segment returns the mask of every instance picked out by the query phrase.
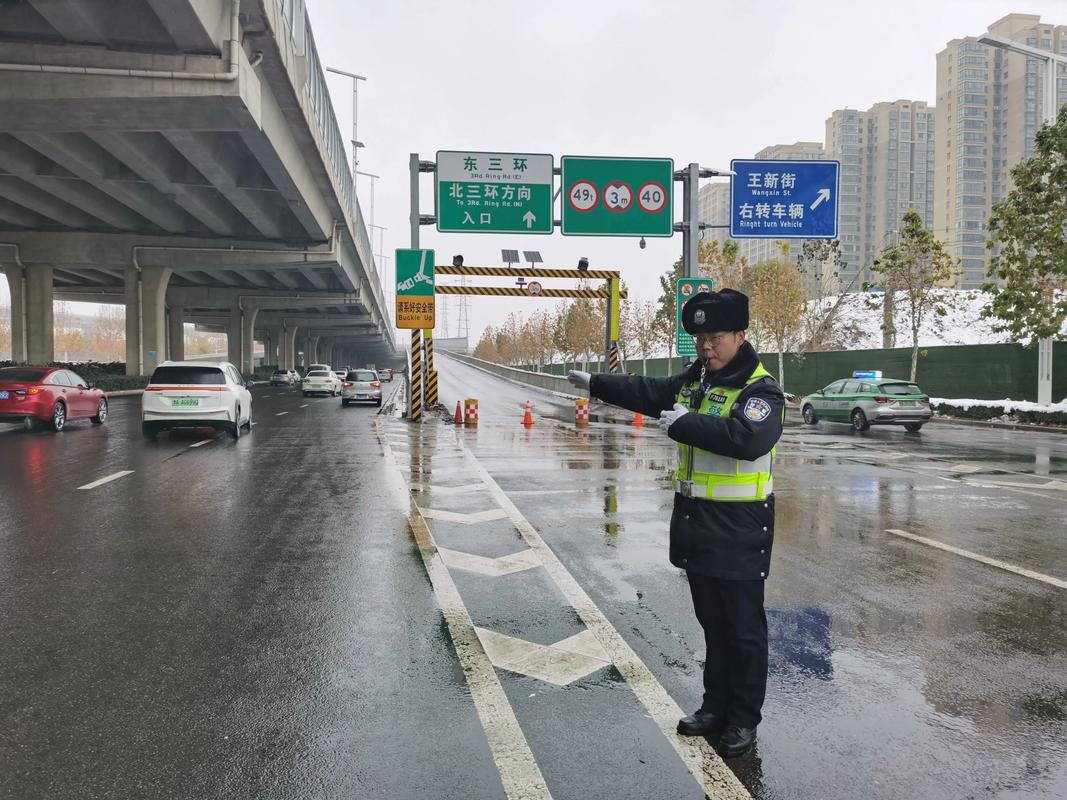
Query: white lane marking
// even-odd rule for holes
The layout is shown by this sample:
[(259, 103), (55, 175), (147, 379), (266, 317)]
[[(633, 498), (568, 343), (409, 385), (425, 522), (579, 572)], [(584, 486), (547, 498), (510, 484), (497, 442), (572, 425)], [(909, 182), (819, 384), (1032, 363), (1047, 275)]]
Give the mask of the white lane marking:
[(940, 549), (966, 558), (1048, 584), (1063, 589), (1067, 589), (1067, 581), (1027, 569), (959, 548), (898, 529), (887, 529), (887, 532), (899, 537)]
[(466, 524), (475, 524), (508, 518), (508, 514), (505, 510), (498, 508), (468, 514), (437, 509), (425, 508), (419, 508), (424, 518)]
[(280, 412), (276, 413), (276, 416), (282, 416), (287, 414), (290, 412), (284, 411), (282, 412)]
[(579, 584), (466, 445), (456, 435), (455, 440), (500, 506), (504, 509), (526, 543), (539, 554), (544, 568), (608, 655), (660, 730), (709, 797), (716, 798), (750, 798), (750, 794), (703, 737), (681, 737), (676, 730), (677, 721), (683, 714), (682, 710)]
[[(451, 635), (455, 649), (507, 797), (516, 800), (551, 800), (551, 794), (492, 664), (485, 651), (462, 599), (437, 549), (431, 533), (417, 506), (409, 496), (409, 524)], [(401, 471), (378, 424), (379, 440), (388, 461), (394, 470)]]
[(535, 552), (529, 549), (512, 554), (494, 558), (490, 558), (474, 554), (438, 547), (438, 551), (445, 563), (450, 568), (459, 569), (488, 576), (497, 577), (523, 571), (540, 566), (540, 560)]
[(206, 439), (195, 443), (189, 446), (190, 449), (200, 447), (208, 444), (214, 440)]
[(610, 659), (589, 630), (547, 646), (498, 633), (487, 629), (475, 628), (489, 658), (497, 667), (559, 686), (565, 686), (611, 665)]
[(298, 407), (300, 408), (307, 408), (308, 406), (308, 404), (303, 404)]
[(105, 484), (121, 478), (134, 472), (133, 470), (123, 470), (114, 473), (82, 486), (78, 487), (78, 490), (90, 490)]

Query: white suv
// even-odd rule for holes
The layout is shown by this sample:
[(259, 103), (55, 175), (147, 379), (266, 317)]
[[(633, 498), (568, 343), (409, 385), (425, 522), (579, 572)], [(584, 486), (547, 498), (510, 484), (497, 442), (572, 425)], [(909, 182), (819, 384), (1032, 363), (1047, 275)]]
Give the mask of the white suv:
[(142, 398), (142, 430), (145, 438), (154, 439), (160, 431), (186, 427), (209, 427), (228, 431), (233, 438), (239, 438), (244, 427), (251, 431), (251, 383), (245, 383), (237, 369), (227, 362), (167, 361), (160, 365), (154, 372)]

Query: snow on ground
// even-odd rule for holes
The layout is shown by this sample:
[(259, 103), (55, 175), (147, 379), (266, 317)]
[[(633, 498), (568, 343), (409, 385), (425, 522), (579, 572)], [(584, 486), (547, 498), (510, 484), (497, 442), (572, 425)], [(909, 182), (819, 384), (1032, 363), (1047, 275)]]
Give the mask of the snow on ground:
[(1029, 412), (1042, 412), (1051, 413), (1058, 412), (1067, 413), (1067, 398), (1058, 403), (1043, 404), (1027, 401), (1020, 401), (1008, 399), (1000, 400), (992, 400), (945, 398), (930, 398), (930, 403), (935, 406), (943, 403), (967, 410), (973, 407), (1003, 407), (1006, 413), (1010, 414), (1018, 411)]
[[(1010, 334), (994, 332), (994, 320), (982, 319), (981, 312), (991, 301), (991, 295), (980, 291), (944, 290), (944, 297), (953, 307), (944, 318), (930, 313), (920, 329), (919, 345), (924, 346), (1003, 343), (1012, 341)], [(861, 332), (853, 347), (857, 349), (876, 349), (882, 347), (882, 307), (883, 297), (881, 293), (865, 292), (848, 298), (843, 320), (857, 324)], [(896, 344), (899, 348), (911, 346), (910, 319), (902, 293), (897, 293), (895, 326), (897, 330)]]

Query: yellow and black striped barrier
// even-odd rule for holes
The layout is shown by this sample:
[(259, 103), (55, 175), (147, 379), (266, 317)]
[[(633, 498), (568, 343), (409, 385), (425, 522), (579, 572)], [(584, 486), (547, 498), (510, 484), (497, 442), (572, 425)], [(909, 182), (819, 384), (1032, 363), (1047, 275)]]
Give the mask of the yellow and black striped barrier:
[(608, 367), (609, 373), (620, 373), (620, 364), (619, 349), (617, 343), (613, 342), (609, 352)]
[(425, 403), (427, 407), (432, 407), (436, 405), (438, 401), (437, 373), (435, 369), (434, 356), (433, 334), (432, 330), (424, 330), (425, 364), (425, 373), (426, 377), (425, 386)]
[[(488, 287), (452, 286), (436, 285), (435, 294), (485, 296), (564, 298), (610, 299), (612, 295), (610, 290), (606, 288), (598, 289), (556, 289), (542, 288), (538, 294), (532, 295), (526, 288), (510, 287)], [(621, 290), (619, 296), (624, 299), (629, 295), (625, 290)]]
[(422, 346), (421, 335), (421, 329), (411, 329), (411, 363), (409, 417), (410, 421), (420, 421), (422, 416), (423, 408)]
[(427, 407), (433, 407), (437, 405), (438, 401), (438, 372), (435, 370), (427, 370), (426, 390), (425, 394)]
[(521, 277), (589, 279), (609, 280), (613, 278), (618, 280), (621, 274), (617, 271), (594, 270), (584, 271), (574, 269), (490, 267), (468, 266), (443, 266), (435, 266), (435, 274), (442, 275), (488, 276), (503, 277)]

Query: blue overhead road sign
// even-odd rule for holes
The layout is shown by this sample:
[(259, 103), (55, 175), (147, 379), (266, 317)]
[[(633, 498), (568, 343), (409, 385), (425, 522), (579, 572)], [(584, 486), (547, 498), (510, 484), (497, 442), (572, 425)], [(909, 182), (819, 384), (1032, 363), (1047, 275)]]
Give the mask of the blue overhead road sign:
[(838, 161), (748, 160), (733, 160), (730, 165), (735, 174), (731, 181), (731, 217), (730, 236), (734, 238), (821, 238), (832, 239), (838, 236), (838, 184), (840, 166)]

